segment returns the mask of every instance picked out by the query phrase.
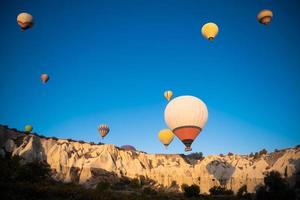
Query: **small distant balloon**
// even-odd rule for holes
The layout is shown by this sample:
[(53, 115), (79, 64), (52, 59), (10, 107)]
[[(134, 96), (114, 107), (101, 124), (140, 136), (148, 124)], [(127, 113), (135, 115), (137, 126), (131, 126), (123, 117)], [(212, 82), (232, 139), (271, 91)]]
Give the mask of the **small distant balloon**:
[(268, 25), (271, 21), (273, 17), (273, 12), (270, 10), (265, 9), (261, 11), (260, 11), (257, 16), (257, 19), (261, 24)]
[(169, 129), (164, 129), (160, 131), (158, 135), (158, 137), (161, 142), (165, 147), (166, 148), (167, 148), (169, 144), (173, 141), (174, 137), (174, 136), (173, 132)]
[(109, 126), (105, 124), (101, 124), (98, 128), (98, 130), (102, 138), (103, 140), (104, 138), (107, 134), (108, 134), (110, 130)]
[(47, 83), (49, 79), (49, 75), (47, 74), (42, 74), (41, 77), (42, 83), (45, 83), (43, 84)]
[(202, 27), (201, 31), (203, 36), (207, 39), (211, 41), (214, 40), (214, 39), (217, 35), (219, 31), (219, 29), (217, 25), (214, 23), (211, 22), (204, 24)]
[(24, 31), (32, 27), (33, 25), (33, 18), (31, 14), (24, 12), (22, 13), (20, 13), (17, 17), (17, 22), (20, 27), (22, 31)]
[(169, 101), (170, 101), (173, 95), (173, 92), (170, 90), (168, 90), (164, 92), (164, 97)]
[(32, 125), (25, 125), (25, 129), (24, 127), (25, 131), (25, 132), (30, 133), (33, 129)]
[(125, 145), (121, 146), (121, 149), (133, 151), (136, 151), (136, 148), (134, 146), (130, 145)]

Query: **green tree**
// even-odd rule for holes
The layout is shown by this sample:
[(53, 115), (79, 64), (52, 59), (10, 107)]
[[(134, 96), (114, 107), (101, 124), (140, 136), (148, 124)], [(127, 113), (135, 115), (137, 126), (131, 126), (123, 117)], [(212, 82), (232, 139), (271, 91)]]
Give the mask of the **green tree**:
[(96, 191), (99, 192), (103, 192), (109, 190), (111, 185), (109, 184), (111, 183), (105, 182), (99, 182), (96, 187)]
[(190, 186), (185, 186), (184, 189), (184, 195), (187, 197), (195, 197), (199, 196), (200, 191), (200, 187), (197, 185), (194, 184)]
[(51, 176), (51, 171), (50, 167), (47, 163), (43, 162), (30, 162), (32, 163), (27, 163), (18, 169), (16, 173), (17, 173), (17, 178), (19, 181), (30, 182), (39, 182), (47, 180), (49, 180)]
[(266, 185), (257, 188), (256, 193), (256, 200), (283, 200), (281, 199), (288, 200), (292, 200), (296, 199), (294, 189), (290, 188), (287, 182), (282, 178), (280, 173), (276, 171), (272, 171), (268, 173), (267, 173), (265, 177), (264, 178), (264, 184)]

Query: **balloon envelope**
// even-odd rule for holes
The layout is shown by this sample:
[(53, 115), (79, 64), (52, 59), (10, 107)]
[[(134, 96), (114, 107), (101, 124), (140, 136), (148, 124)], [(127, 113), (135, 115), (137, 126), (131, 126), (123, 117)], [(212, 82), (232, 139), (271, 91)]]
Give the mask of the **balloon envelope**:
[(217, 25), (214, 23), (211, 22), (204, 24), (202, 27), (201, 31), (203, 36), (209, 40), (213, 40), (215, 38), (219, 31), (219, 29)]
[(25, 132), (31, 132), (33, 129), (34, 128), (30, 125), (25, 125), (25, 126), (24, 130), (25, 128)]
[(265, 9), (265, 10), (260, 11), (257, 16), (258, 21), (262, 24), (266, 25), (270, 23), (273, 17), (273, 12), (270, 10)]
[(124, 145), (120, 147), (122, 148), (121, 149), (127, 150), (136, 151), (136, 148), (130, 145)]
[(191, 145), (195, 139), (199, 134), (204, 127), (207, 121), (208, 117), (208, 111), (205, 103), (196, 97), (192, 96), (182, 96), (175, 98), (171, 101), (170, 101), (165, 109), (164, 115), (165, 121), (168, 126), (179, 139), (184, 143), (186, 147), (186, 151), (191, 149)]
[(158, 137), (162, 144), (166, 145), (164, 146), (166, 147), (173, 141), (174, 137), (174, 136), (173, 132), (169, 129), (164, 129), (160, 131), (158, 135)]
[(99, 132), (103, 139), (108, 133), (109, 133), (110, 129), (108, 125), (104, 124), (103, 124), (99, 126), (98, 129)]
[(41, 79), (43, 83), (47, 83), (49, 79), (49, 75), (47, 74), (42, 74), (41, 77)]
[(24, 13), (20, 13), (17, 17), (17, 22), (19, 26), (20, 26), (22, 30), (25, 30), (32, 27), (33, 25), (33, 18), (31, 14), (23, 12)]
[(170, 101), (173, 95), (173, 92), (170, 90), (168, 90), (164, 92), (164, 97), (169, 101)]

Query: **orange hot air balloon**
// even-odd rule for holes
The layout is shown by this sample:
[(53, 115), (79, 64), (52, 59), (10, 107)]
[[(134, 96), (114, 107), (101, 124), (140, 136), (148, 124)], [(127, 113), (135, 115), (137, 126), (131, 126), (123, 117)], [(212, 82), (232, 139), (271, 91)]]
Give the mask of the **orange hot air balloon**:
[(31, 28), (33, 25), (33, 18), (31, 14), (23, 12), (24, 13), (20, 13), (17, 17), (17, 22), (19, 26), (20, 26), (22, 31), (26, 31), (24, 30)]
[(267, 25), (270, 23), (273, 17), (273, 12), (270, 10), (265, 9), (261, 11), (260, 11), (257, 16), (258, 21), (262, 24)]
[(42, 83), (44, 83), (44, 84), (48, 82), (49, 78), (48, 74), (42, 74), (41, 77)]
[(165, 121), (168, 126), (173, 132), (184, 144), (186, 146), (185, 151), (191, 151), (191, 145), (195, 139), (199, 134), (204, 127), (207, 121), (208, 117), (208, 111), (205, 103), (196, 97), (192, 96), (182, 96), (175, 98), (171, 101), (170, 101), (165, 109), (164, 115)]
[(109, 133), (110, 129), (108, 125), (104, 124), (103, 124), (99, 126), (98, 129), (99, 132), (102, 137), (103, 140), (105, 136)]

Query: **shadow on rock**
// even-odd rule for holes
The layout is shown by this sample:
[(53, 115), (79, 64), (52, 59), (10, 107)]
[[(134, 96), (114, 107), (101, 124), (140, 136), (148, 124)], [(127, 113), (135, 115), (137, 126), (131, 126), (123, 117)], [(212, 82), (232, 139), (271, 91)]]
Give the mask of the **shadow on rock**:
[(231, 177), (235, 170), (235, 167), (233, 166), (229, 163), (225, 161), (218, 160), (214, 160), (207, 164), (206, 168), (208, 172), (212, 175), (214, 176), (213, 181), (218, 181), (221, 186), (225, 186), (231, 178)]

